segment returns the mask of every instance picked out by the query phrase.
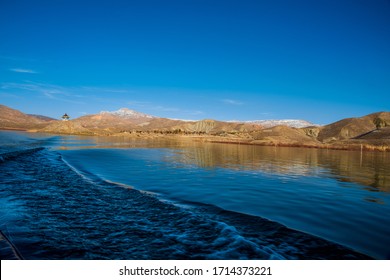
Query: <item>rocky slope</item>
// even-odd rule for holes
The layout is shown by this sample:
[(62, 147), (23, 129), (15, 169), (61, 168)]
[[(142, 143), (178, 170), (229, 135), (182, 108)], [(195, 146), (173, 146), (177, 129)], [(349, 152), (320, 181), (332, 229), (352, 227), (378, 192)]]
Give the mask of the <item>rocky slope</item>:
[(318, 126), (310, 122), (303, 120), (290, 119), (286, 119), (284, 120), (261, 120), (245, 121), (242, 123), (252, 124), (256, 124), (261, 126), (265, 128), (268, 128), (282, 125), (285, 126), (296, 128), (302, 128), (312, 126)]
[(376, 126), (373, 121), (378, 118), (384, 121), (384, 125), (390, 126), (390, 112), (379, 112), (375, 113), (361, 117), (355, 118), (349, 118), (341, 120), (340, 121), (323, 126), (319, 132), (317, 137), (319, 141), (326, 143), (339, 140), (344, 140), (357, 138), (361, 135), (366, 134), (375, 130), (376, 130)]
[(248, 132), (252, 132), (261, 129), (262, 127), (258, 125), (254, 124), (238, 123), (228, 122), (224, 122), (209, 119), (193, 122), (187, 122), (176, 127), (173, 128), (182, 130), (180, 131), (189, 132), (211, 134), (217, 135), (227, 133)]
[(38, 116), (25, 114), (17, 110), (8, 107), (0, 104), (0, 129), (17, 129), (22, 130), (35, 129), (39, 129), (44, 127), (54, 120), (50, 118), (45, 118)]
[(302, 129), (285, 126), (275, 126), (275, 127), (263, 129), (259, 131), (253, 133), (254, 143), (268, 143), (291, 145), (295, 146), (304, 145), (310, 146), (319, 144), (319, 142), (314, 135), (312, 136)]

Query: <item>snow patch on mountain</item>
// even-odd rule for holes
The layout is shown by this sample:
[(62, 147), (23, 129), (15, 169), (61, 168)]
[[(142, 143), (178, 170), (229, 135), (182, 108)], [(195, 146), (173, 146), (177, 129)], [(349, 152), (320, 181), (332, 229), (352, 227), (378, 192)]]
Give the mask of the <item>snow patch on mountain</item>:
[(317, 125), (312, 123), (304, 120), (288, 119), (284, 119), (282, 120), (262, 120), (242, 121), (229, 121), (231, 122), (235, 122), (251, 124), (257, 124), (263, 126), (264, 128), (275, 127), (273, 126), (283, 125), (296, 128), (301, 128), (311, 126), (319, 126)]
[(197, 122), (200, 120), (193, 120), (187, 119), (173, 118), (166, 118), (168, 119), (177, 121), (190, 122)]
[(102, 114), (109, 114), (117, 116), (124, 118), (132, 119), (149, 118), (149, 119), (154, 118), (154, 116), (138, 112), (137, 111), (126, 108), (122, 108), (116, 111), (103, 111), (99, 113)]

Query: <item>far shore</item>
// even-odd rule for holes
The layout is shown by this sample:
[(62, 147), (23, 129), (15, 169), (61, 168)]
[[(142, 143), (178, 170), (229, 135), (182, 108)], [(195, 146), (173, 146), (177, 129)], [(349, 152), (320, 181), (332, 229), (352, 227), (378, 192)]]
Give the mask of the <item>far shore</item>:
[(41, 133), (57, 135), (89, 136), (96, 137), (123, 137), (131, 139), (189, 139), (198, 142), (244, 145), (283, 147), (291, 147), (338, 150), (363, 151), (371, 151), (390, 152), (390, 141), (382, 142), (384, 141), (369, 141), (352, 139), (348, 140), (340, 140), (328, 143), (313, 142), (307, 143), (303, 143), (286, 140), (282, 141), (278, 141), (277, 139), (269, 140), (255, 140), (248, 137), (238, 137), (233, 135), (225, 136), (202, 134), (177, 135), (148, 132), (126, 133), (114, 133), (110, 134), (106, 133), (105, 134), (73, 133), (74, 134), (65, 133), (43, 132), (36, 129), (32, 130), (17, 128), (0, 128), (0, 130), (17, 131), (21, 131), (33, 133)]

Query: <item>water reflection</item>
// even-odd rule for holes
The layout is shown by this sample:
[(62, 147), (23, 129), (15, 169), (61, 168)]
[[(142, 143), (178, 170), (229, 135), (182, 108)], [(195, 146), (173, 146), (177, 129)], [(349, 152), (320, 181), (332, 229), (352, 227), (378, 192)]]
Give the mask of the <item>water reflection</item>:
[(365, 186), (368, 191), (377, 191), (390, 192), (390, 154), (383, 152), (368, 152), (302, 148), (257, 146), (233, 144), (205, 143), (198, 142), (191, 139), (172, 138), (142, 139), (122, 137), (99, 137), (77, 136), (57, 136), (59, 149), (118, 148), (169, 148), (176, 149), (172, 157), (165, 159), (188, 165), (196, 165), (203, 168), (212, 168), (219, 167), (237, 170), (248, 170), (259, 171), (274, 174), (287, 174), (291, 176), (331, 176), (340, 181), (357, 183)]
[(280, 147), (271, 147), (240, 145), (220, 144), (212, 144), (208, 143), (191, 149), (182, 150), (176, 154), (174, 160), (187, 164), (195, 164), (204, 168), (222, 167), (226, 168), (252, 170), (258, 170), (262, 172), (284, 174), (300, 176), (331, 176), (341, 181), (357, 183), (366, 186), (368, 191), (379, 191), (390, 192), (390, 158), (388, 153), (376, 152), (363, 152), (315, 149)]

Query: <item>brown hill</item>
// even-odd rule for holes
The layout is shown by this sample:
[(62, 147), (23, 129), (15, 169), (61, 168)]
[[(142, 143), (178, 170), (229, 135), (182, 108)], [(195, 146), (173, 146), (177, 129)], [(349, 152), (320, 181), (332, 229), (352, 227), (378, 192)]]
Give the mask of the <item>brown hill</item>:
[(137, 124), (131, 119), (124, 118), (119, 116), (112, 115), (107, 113), (99, 113), (101, 114), (83, 116), (72, 121), (78, 124), (83, 127), (93, 130), (107, 130), (113, 132), (118, 132), (122, 130), (130, 130), (136, 128)]
[(145, 131), (174, 131), (187, 123), (186, 121), (178, 120), (163, 118), (154, 118), (148, 122), (139, 125), (139, 129)]
[(384, 123), (390, 125), (390, 112), (378, 112), (380, 113), (375, 113), (358, 118), (350, 118), (344, 119), (334, 123), (322, 127), (318, 134), (318, 140), (326, 143), (328, 142), (340, 140), (345, 140), (359, 137), (361, 135), (366, 134), (375, 130), (376, 126), (373, 121), (377, 118), (383, 119)]
[(102, 112), (98, 114), (89, 115), (67, 121), (58, 121), (40, 130), (46, 132), (68, 134), (106, 135), (118, 134), (119, 133), (128, 132), (162, 131), (171, 130), (172, 127), (185, 123), (186, 122), (148, 116), (141, 114), (132, 116), (106, 112)]
[(76, 121), (55, 121), (51, 123), (38, 131), (42, 132), (55, 133), (64, 134), (68, 134), (87, 135), (96, 135), (98, 134), (87, 128), (82, 126), (81, 124)]
[(107, 112), (103, 112), (99, 114), (86, 116), (73, 120), (77, 123), (84, 127), (96, 132), (100, 130), (103, 130), (108, 133), (128, 132), (137, 131), (171, 130), (175, 126), (185, 123), (184, 121), (161, 118), (148, 116), (141, 113), (138, 113), (141, 115), (130, 116), (114, 114)]
[(188, 132), (201, 133), (212, 134), (216, 135), (226, 133), (250, 132), (261, 129), (262, 126), (255, 124), (225, 122), (207, 119), (199, 121), (193, 122), (187, 122), (178, 126), (172, 128), (175, 129), (180, 129), (181, 131)]
[(43, 118), (25, 114), (17, 110), (8, 107), (0, 104), (0, 129), (17, 129), (21, 130), (36, 129), (42, 128), (48, 125), (53, 119), (47, 117)]
[(120, 117), (116, 116), (102, 115), (99, 114), (95, 115), (90, 115), (67, 121), (56, 121), (45, 127), (39, 130), (42, 132), (66, 134), (94, 135), (109, 135), (125, 131), (130, 131), (136, 129), (137, 125), (131, 122), (131, 120), (125, 120)]
[(361, 135), (355, 138), (356, 139), (362, 139), (366, 140), (373, 139), (383, 140), (385, 139), (390, 140), (390, 126), (385, 127), (381, 128), (380, 128)]
[(310, 146), (319, 144), (315, 136), (309, 136), (305, 130), (306, 129), (287, 127), (289, 126), (274, 126), (276, 127), (268, 128), (264, 129), (257, 132), (252, 133), (254, 139), (253, 143), (270, 143), (288, 145), (306, 145)]

